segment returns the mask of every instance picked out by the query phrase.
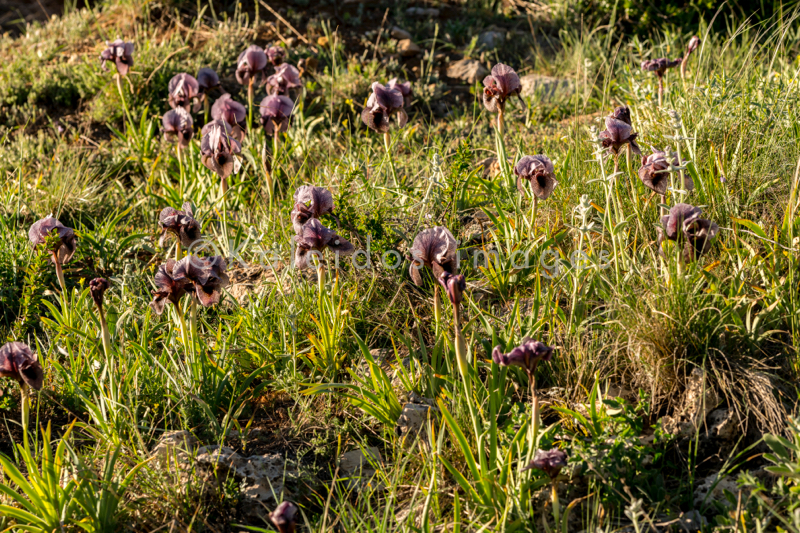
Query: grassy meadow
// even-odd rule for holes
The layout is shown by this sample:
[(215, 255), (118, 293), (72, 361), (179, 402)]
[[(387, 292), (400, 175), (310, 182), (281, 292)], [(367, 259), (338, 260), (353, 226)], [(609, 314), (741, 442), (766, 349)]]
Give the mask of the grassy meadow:
[(53, 532), (499, 532), (800, 531), (800, 421), (797, 417), (800, 328), (800, 10), (786, 7), (761, 20), (722, 5), (688, 28), (659, 20), (634, 32), (614, 7), (605, 23), (581, 21), (570, 2), (255, 2), (121, 0), (66, 6), (63, 15), (17, 27), (0, 38), (0, 332), (5, 337), (0, 356), (0, 531)]

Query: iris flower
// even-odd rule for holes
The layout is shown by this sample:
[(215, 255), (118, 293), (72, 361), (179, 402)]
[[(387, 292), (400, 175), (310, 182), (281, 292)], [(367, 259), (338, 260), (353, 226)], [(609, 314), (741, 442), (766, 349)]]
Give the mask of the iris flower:
[(567, 457), (566, 453), (558, 449), (554, 449), (546, 451), (539, 450), (529, 465), (523, 469), (523, 471), (535, 468), (544, 471), (552, 480), (559, 476), (561, 470), (567, 466)]
[(202, 130), (201, 149), (201, 161), (206, 167), (219, 175), (223, 180), (223, 188), (226, 188), (226, 178), (238, 170), (238, 160), (234, 157), (241, 152), (241, 144), (233, 137), (230, 126), (224, 120), (214, 120), (205, 125)]
[(268, 515), (273, 524), (278, 530), (279, 533), (294, 533), (296, 525), (296, 516), (298, 509), (292, 502), (284, 501), (271, 513)]
[(264, 128), (267, 135), (274, 135), (280, 132), (284, 132), (288, 130), (289, 122), (293, 107), (293, 101), (287, 97), (275, 95), (270, 95), (263, 99), (260, 105), (261, 124)]
[(312, 218), (302, 226), (301, 230), (295, 237), (297, 247), (295, 251), (295, 267), (299, 269), (304, 269), (309, 267), (309, 254), (313, 251), (321, 253), (326, 249), (330, 249), (335, 252), (346, 255), (351, 254), (354, 250), (354, 246), (347, 240), (341, 237), (331, 230), (322, 225), (318, 219)]
[(232, 137), (240, 142), (244, 139), (247, 128), (247, 110), (245, 106), (233, 100), (230, 94), (226, 93), (216, 100), (211, 109), (211, 115), (213, 120), (221, 120), (227, 123), (231, 127)]
[(626, 107), (622, 106), (615, 109), (613, 113), (605, 118), (605, 123), (606, 129), (598, 134), (604, 148), (617, 159), (623, 146), (629, 145), (631, 150), (636, 154), (641, 155), (641, 150), (636, 141), (638, 133), (632, 131), (630, 116), (630, 110)]
[(226, 262), (221, 256), (215, 256), (206, 258), (189, 255), (174, 264), (173, 278), (176, 283), (185, 283), (188, 291), (192, 293), (201, 305), (208, 307), (219, 303), (221, 295), (221, 289), (229, 285), (229, 278), (226, 272)]
[(659, 228), (659, 246), (665, 239), (675, 241), (683, 246), (682, 257), (685, 262), (691, 262), (696, 260), (710, 249), (713, 240), (719, 232), (719, 226), (712, 221), (700, 218), (702, 210), (689, 204), (678, 203), (671, 208), (669, 214), (661, 217), (663, 228)]
[(522, 194), (526, 194), (528, 189), (525, 184), (526, 180), (534, 196), (539, 199), (544, 200), (550, 196), (558, 183), (555, 177), (554, 167), (550, 159), (544, 155), (535, 155), (533, 156), (525, 156), (514, 166), (514, 172), (517, 176), (517, 188)]
[(457, 246), (456, 241), (451, 232), (446, 227), (439, 226), (423, 230), (416, 236), (410, 249), (411, 261), (409, 272), (414, 283), (418, 286), (423, 285), (420, 270), (423, 266), (431, 268), (434, 277), (438, 280), (444, 272), (454, 274), (456, 270), (456, 262)]
[(198, 80), (186, 73), (179, 73), (170, 80), (168, 86), (169, 96), (168, 100), (171, 108), (183, 107), (188, 112), (191, 106), (193, 111), (198, 111), (200, 103), (199, 98), (200, 92)]
[(0, 350), (0, 376), (11, 378), (19, 382), (21, 386), (29, 386), (35, 390), (41, 390), (43, 383), (43, 370), (39, 362), (36, 354), (26, 345), (20, 342), (8, 342)]
[(194, 134), (193, 123), (193, 119), (187, 110), (182, 107), (178, 107), (168, 111), (163, 115), (162, 120), (164, 138), (171, 142), (178, 141), (180, 147), (184, 148), (188, 146)]
[(169, 301), (180, 311), (179, 303), (181, 298), (193, 286), (186, 280), (175, 280), (174, 273), (176, 262), (174, 259), (170, 259), (164, 264), (160, 265), (154, 279), (156, 289), (153, 293), (154, 297), (150, 304), (154, 312), (159, 316), (163, 313), (166, 302)]
[(320, 219), (322, 215), (332, 213), (334, 206), (331, 192), (325, 188), (306, 185), (298, 188), (293, 197), (295, 204), (293, 211), (291, 213), (291, 219), (295, 233), (300, 234), (304, 225), (312, 218)]
[(391, 118), (395, 117), (398, 127), (404, 127), (408, 120), (408, 116), (403, 108), (404, 104), (404, 99), (403, 94), (400, 89), (382, 85), (375, 81), (372, 85), (372, 92), (361, 115), (362, 121), (371, 129), (377, 132), (385, 133), (389, 133), (389, 123)]
[[(676, 167), (680, 164), (677, 158), (677, 153), (668, 153), (664, 151), (653, 150), (653, 153), (645, 158), (643, 165), (638, 172), (640, 179), (644, 185), (662, 196), (666, 195), (667, 190), (670, 185), (670, 174), (669, 170), (672, 165)], [(686, 190), (691, 191), (695, 187), (690, 176), (684, 174), (685, 186)], [(682, 185), (676, 181), (676, 186), (680, 187)]]
[(667, 69), (676, 67), (682, 63), (683, 59), (680, 58), (672, 60), (665, 58), (659, 58), (657, 59), (647, 60), (642, 62), (641, 65), (642, 70), (653, 72), (656, 74), (658, 81), (658, 89), (659, 107), (663, 101), (664, 85), (663, 79)]
[(532, 374), (540, 362), (545, 361), (550, 361), (554, 349), (541, 342), (525, 337), (520, 345), (507, 353), (502, 353), (500, 345), (495, 346), (492, 353), (492, 358), (495, 363), (502, 366), (518, 366), (524, 369), (527, 373)]
[(250, 85), (256, 82), (257, 77), (260, 75), (263, 81), (264, 71), (267, 65), (268, 59), (266, 54), (262, 48), (256, 45), (251, 45), (239, 55), (237, 62), (237, 66), (235, 75), (238, 82), (243, 85)]
[(133, 59), (134, 43), (130, 42), (126, 42), (121, 39), (117, 39), (112, 42), (106, 42), (107, 49), (102, 52), (100, 56), (104, 70), (106, 67), (106, 62), (114, 62), (118, 73), (123, 76), (126, 76), (130, 68), (134, 63)]
[(386, 88), (389, 89), (395, 89), (399, 91), (403, 95), (404, 103), (404, 107), (410, 106), (413, 95), (412, 86), (409, 81), (401, 82), (398, 81), (398, 78), (393, 78), (387, 83)]
[(267, 88), (267, 93), (271, 95), (285, 95), (289, 89), (301, 86), (300, 75), (297, 68), (287, 63), (282, 63), (275, 68), (275, 73), (268, 77), (266, 82)]
[(493, 113), (503, 113), (507, 99), (514, 95), (519, 95), (521, 91), (521, 84), (520, 79), (514, 69), (504, 64), (497, 64), (492, 69), (491, 74), (485, 77), (483, 81), (484, 88), (483, 95), (483, 103), (487, 110)]
[(182, 210), (177, 210), (171, 207), (165, 207), (161, 212), (159, 216), (158, 225), (161, 231), (161, 235), (159, 241), (160, 246), (164, 247), (168, 236), (172, 235), (179, 241), (181, 245), (188, 249), (195, 242), (201, 238), (201, 230), (199, 222), (193, 216), (193, 211), (191, 202), (187, 202), (182, 206)]

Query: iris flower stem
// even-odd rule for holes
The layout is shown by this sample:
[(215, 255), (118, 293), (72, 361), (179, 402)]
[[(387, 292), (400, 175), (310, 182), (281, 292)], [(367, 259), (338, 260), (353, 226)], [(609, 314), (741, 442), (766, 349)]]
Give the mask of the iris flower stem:
[(391, 141), (390, 134), (388, 131), (384, 133), (384, 145), (391, 172), (393, 177), (395, 188), (399, 187), (399, 185), (393, 159), (391, 152)]
[(531, 238), (535, 230), (535, 222), (537, 214), (538, 206), (538, 197), (534, 194), (532, 194), (533, 199), (532, 204), (531, 221), (530, 226)]
[(439, 287), (437, 284), (434, 288), (434, 292), (433, 309), (434, 315), (435, 329), (438, 334), (441, 317), (441, 301), (439, 293)]
[(553, 511), (554, 520), (557, 528), (560, 521), (560, 508), (558, 495), (557, 488), (557, 484), (555, 478), (551, 482), (551, 499)]
[(56, 257), (54, 261), (55, 265), (55, 269), (56, 273), (62, 293), (62, 303), (66, 304), (67, 291), (65, 279), (62, 266), (59, 260)]
[(28, 449), (28, 428), (30, 412), (30, 392), (27, 383), (21, 382), (20, 387), (21, 413), (23, 436), (23, 443), (25, 448)]
[(182, 258), (182, 246), (180, 240), (177, 240), (176, 245), (175, 260), (179, 262)]
[(476, 438), (480, 435), (477, 417), (472, 399), (472, 387), (471, 376), (469, 370), (469, 363), (467, 357), (467, 348), (461, 327), (461, 323), (460, 304), (453, 304), (454, 331), (454, 340), (456, 355), (456, 362), (464, 384), (465, 394)]
[(190, 306), (190, 325), (191, 341), (192, 351), (194, 354), (195, 348), (195, 344), (198, 338), (197, 329), (197, 303), (196, 298), (192, 295)]
[(121, 100), (122, 105), (127, 119), (130, 127), (133, 127), (133, 121), (130, 114), (122, 87), (121, 80), (121, 76), (118, 72), (115, 77), (117, 87)]
[(658, 77), (658, 101), (659, 107), (662, 107), (663, 102), (664, 86), (663, 78), (663, 74), (660, 74), (656, 77)]
[(184, 314), (179, 304), (175, 304), (175, 311), (180, 323), (182, 339), (185, 347), (188, 349), (189, 343), (188, 337), (188, 333), (184, 316)]
[(247, 124), (248, 132), (252, 130), (253, 103), (254, 97), (254, 79), (251, 75), (248, 82), (248, 120)]
[(532, 446), (537, 447), (539, 427), (539, 406), (538, 397), (536, 391), (535, 367), (528, 371), (528, 375), (531, 389), (532, 417)]
[(210, 108), (210, 99), (208, 95), (209, 94), (205, 94), (204, 101), (204, 125), (208, 123), (208, 119)]
[(104, 352), (107, 360), (110, 360), (111, 352), (110, 332), (103, 309), (97, 305), (99, 318), (101, 328), (102, 340)]

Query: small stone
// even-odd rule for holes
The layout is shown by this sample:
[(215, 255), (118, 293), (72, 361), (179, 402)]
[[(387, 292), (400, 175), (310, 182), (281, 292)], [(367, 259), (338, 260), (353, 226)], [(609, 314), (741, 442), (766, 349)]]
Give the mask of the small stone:
[(735, 438), (738, 426), (737, 421), (737, 417), (734, 411), (723, 408), (712, 411), (708, 416), (707, 424), (709, 429), (709, 433), (713, 436), (726, 441), (731, 440)]
[(364, 450), (358, 449), (347, 452), (343, 454), (339, 457), (339, 472), (341, 477), (352, 478), (349, 483), (351, 489), (361, 485), (370, 482), (377, 472), (376, 467), (380, 467), (382, 460), (381, 455), (377, 447), (369, 447)]
[(477, 45), (486, 48), (484, 49), (492, 50), (504, 42), (505, 38), (505, 34), (499, 31), (486, 31), (481, 33), (478, 37), (477, 41)]
[(450, 63), (447, 68), (447, 76), (470, 84), (474, 84), (478, 81), (482, 81), (484, 77), (489, 74), (489, 70), (477, 60), (466, 58)]
[(438, 17), (440, 13), (439, 9), (433, 8), (411, 7), (406, 10), (406, 15), (408, 16), (427, 17), (434, 18)]
[(722, 502), (725, 500), (724, 493), (726, 490), (736, 495), (740, 489), (734, 480), (727, 476), (720, 478), (718, 474), (712, 474), (704, 479), (695, 489), (694, 494), (694, 502), (695, 506), (699, 506), (704, 503), (707, 504), (713, 501)]
[(397, 26), (391, 27), (390, 33), (391, 37), (399, 41), (400, 40), (411, 39), (411, 34), (407, 31)]
[(397, 51), (404, 57), (408, 57), (415, 56), (423, 50), (419, 46), (410, 39), (402, 39), (397, 44)]
[(169, 431), (164, 433), (154, 447), (151, 453), (151, 457), (155, 457), (157, 462), (164, 464), (171, 464), (173, 460), (177, 460), (178, 464), (184, 464), (188, 462), (197, 449), (199, 442), (189, 431), (182, 431)]
[(420, 441), (426, 446), (430, 446), (430, 436), (427, 432), (427, 423), (429, 416), (438, 417), (439, 409), (426, 404), (418, 403), (406, 403), (398, 419), (395, 432), (403, 444), (412, 443), (422, 431), (423, 433), (422, 437)]
[(694, 531), (701, 531), (707, 524), (707, 520), (696, 509), (680, 515), (678, 523), (681, 531), (693, 532)]

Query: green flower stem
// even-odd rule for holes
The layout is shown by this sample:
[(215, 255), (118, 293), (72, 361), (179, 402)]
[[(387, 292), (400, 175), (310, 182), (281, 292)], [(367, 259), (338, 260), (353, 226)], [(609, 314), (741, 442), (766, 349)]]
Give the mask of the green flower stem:
[(553, 512), (554, 517), (556, 526), (560, 523), (560, 508), (558, 495), (557, 490), (557, 484), (555, 480), (552, 480), (551, 485), (552, 485), (551, 492), (551, 497)]
[(535, 222), (537, 214), (538, 206), (538, 197), (532, 193), (532, 199), (531, 218), (530, 229), (531, 237), (532, 239), (535, 229)]
[(439, 292), (439, 287), (437, 284), (434, 288), (434, 301), (433, 306), (435, 329), (438, 334), (441, 317), (441, 302)]
[(384, 133), (384, 145), (386, 153), (387, 158), (389, 163), (395, 187), (399, 187), (399, 183), (397, 177), (396, 171), (391, 151), (391, 141), (390, 134), (388, 131)]
[(22, 424), (24, 447), (28, 449), (28, 429), (30, 410), (30, 392), (28, 386), (23, 381), (20, 385), (21, 411)]
[(209, 97), (206, 93), (204, 96), (204, 125), (208, 123), (208, 120), (210, 108), (210, 99)]
[(182, 246), (180, 240), (177, 240), (176, 245), (175, 258), (176, 262), (181, 260), (182, 258)]
[(110, 332), (103, 309), (97, 305), (99, 318), (101, 328), (102, 340), (104, 352), (107, 360), (110, 360), (111, 352)]
[(247, 123), (248, 133), (252, 131), (253, 104), (254, 96), (254, 78), (255, 77), (251, 76), (248, 82), (248, 121)]
[(181, 309), (180, 305), (175, 305), (174, 307), (180, 323), (182, 339), (184, 344), (184, 347), (188, 349), (189, 343), (188, 337), (188, 333), (185, 320), (184, 315)]
[(528, 373), (531, 391), (532, 413), (532, 443), (535, 448), (537, 446), (539, 427), (539, 406), (538, 397), (536, 393), (536, 387), (535, 368)]
[(663, 75), (658, 75), (658, 103), (659, 107), (662, 107), (663, 103), (664, 85), (663, 79)]
[(125, 115), (131, 127), (133, 127), (133, 121), (130, 114), (122, 87), (121, 81), (122, 77), (118, 72), (115, 76), (116, 83)]
[(196, 298), (192, 295), (190, 306), (190, 327), (192, 347), (193, 351), (196, 343), (198, 339), (197, 326), (197, 303)]
[(63, 271), (63, 267), (58, 259), (54, 257), (54, 260), (56, 273), (62, 293), (62, 303), (66, 304), (65, 298), (67, 297), (67, 291), (65, 279)]

